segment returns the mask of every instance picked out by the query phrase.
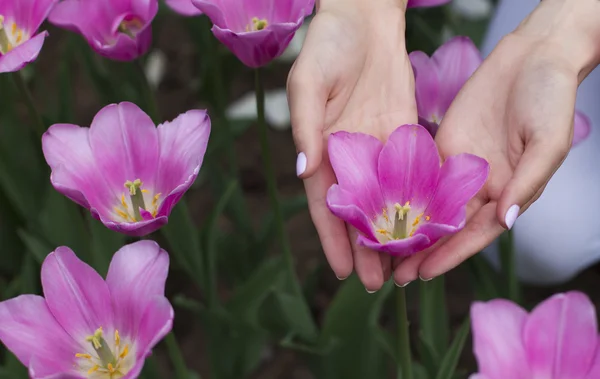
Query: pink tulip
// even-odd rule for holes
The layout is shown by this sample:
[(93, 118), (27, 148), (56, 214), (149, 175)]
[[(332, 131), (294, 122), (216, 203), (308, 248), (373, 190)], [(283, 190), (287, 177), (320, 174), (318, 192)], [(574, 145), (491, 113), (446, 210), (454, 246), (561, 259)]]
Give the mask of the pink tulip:
[(52, 8), (59, 0), (15, 0), (13, 1), (0, 1), (0, 73), (19, 71), (28, 64), (36, 60), (42, 48), (45, 39), (49, 34), (45, 31), (36, 34), (38, 29), (46, 18)]
[(393, 132), (385, 145), (374, 137), (360, 133), (337, 132), (329, 137), (329, 156), (339, 184), (331, 186), (327, 194), (327, 204), (332, 213), (355, 227), (360, 233), (357, 240), (358, 244), (393, 255), (408, 256), (431, 246), (443, 236), (455, 233), (465, 225), (466, 203), (481, 189), (487, 178), (490, 165), (484, 160), (471, 154), (462, 154), (448, 158), (440, 168), (440, 157), (433, 139), (426, 129), (419, 125), (402, 125)]
[(171, 210), (195, 180), (201, 167), (210, 132), (210, 120), (205, 111), (193, 110), (181, 115), (171, 122), (167, 122), (156, 127), (150, 118), (134, 104), (126, 102), (107, 106), (96, 115), (90, 128), (67, 124), (55, 124), (43, 136), (42, 142), (45, 158), (52, 170), (51, 182), (57, 190), (77, 203), (89, 209), (94, 217), (100, 220), (110, 229), (130, 235), (139, 236), (149, 234), (167, 223)]
[(81, 379), (85, 378), (106, 379), (132, 379), (137, 378), (151, 349), (171, 330), (174, 315), (173, 310), (164, 293), (169, 263), (168, 254), (152, 241), (141, 241), (123, 247), (114, 255), (105, 281), (95, 270), (83, 262), (68, 247), (60, 247), (47, 256), (42, 266), (41, 279), (45, 297), (34, 295), (23, 295), (0, 303), (0, 340), (29, 370), (30, 377), (34, 379)]
[(448, 3), (452, 0), (409, 0), (407, 6), (408, 8), (419, 7), (431, 7), (443, 5)]
[[(459, 36), (451, 39), (437, 49), (430, 59), (424, 52), (416, 51), (409, 54), (415, 77), (415, 86), (419, 123), (424, 126), (435, 136), (441, 122), (454, 99), (462, 87), (482, 63), (482, 59), (477, 48), (468, 37)], [(591, 120), (580, 111), (576, 111), (574, 123), (574, 136), (572, 145), (574, 146), (588, 137), (591, 130)]]
[(485, 303), (479, 302), (472, 305), (471, 312), (474, 346), (474, 351), (478, 361), (479, 373), (472, 375), (470, 379), (531, 379), (535, 378), (552, 379), (600, 379), (600, 348), (595, 308), (587, 296), (579, 292), (570, 292), (555, 295), (541, 303), (530, 313), (510, 301), (497, 299)]
[(58, 26), (82, 34), (89, 44), (98, 54), (111, 59), (122, 61), (129, 61), (137, 58), (147, 52), (150, 46), (152, 38), (151, 23), (158, 11), (158, 0), (65, 0), (56, 5), (49, 17), (49, 21)]
[(174, 11), (184, 16), (198, 16), (202, 14), (202, 12), (192, 4), (191, 0), (165, 0), (166, 4)]
[(215, 36), (225, 45), (248, 67), (257, 68), (265, 65), (282, 54), (303, 22), (304, 18), (313, 12), (315, 0), (279, 0), (275, 1), (253, 0), (246, 0), (242, 2), (238, 0), (192, 0), (193, 4), (211, 19), (214, 25), (212, 30)]

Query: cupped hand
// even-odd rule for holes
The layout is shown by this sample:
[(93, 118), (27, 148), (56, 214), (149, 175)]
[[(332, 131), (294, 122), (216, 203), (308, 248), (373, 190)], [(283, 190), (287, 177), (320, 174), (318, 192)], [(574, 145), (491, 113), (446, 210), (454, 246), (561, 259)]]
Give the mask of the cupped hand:
[(336, 276), (341, 279), (346, 278), (355, 270), (368, 291), (378, 290), (391, 275), (392, 261), (389, 256), (356, 245), (356, 231), (331, 214), (326, 204), (326, 192), (336, 181), (327, 153), (327, 137), (336, 131), (361, 132), (373, 135), (384, 141), (398, 125), (418, 122), (414, 94), (414, 79), (405, 46), (405, 5), (400, 1), (382, 1), (375, 5), (369, 0), (323, 0), (310, 26), (303, 49), (289, 75), (288, 91), (294, 138), (299, 155), (298, 174), (304, 181), (311, 215), (318, 232), (326, 256)]
[[(438, 243), (434, 248), (417, 254), (402, 262), (393, 275), (398, 284), (405, 284), (419, 277), (426, 280), (443, 274), (490, 244), (506, 229), (512, 227), (517, 215), (525, 211), (540, 196), (548, 182), (568, 154), (573, 136), (573, 126), (576, 92), (581, 74), (574, 61), (565, 58), (561, 47), (553, 43), (544, 42), (533, 35), (517, 32), (505, 37), (461, 90), (443, 119), (436, 139), (442, 158), (465, 152), (483, 157), (490, 163), (491, 171), (486, 185), (467, 206), (467, 224), (459, 233)], [(556, 204), (555, 215), (557, 224), (561, 222), (561, 210), (570, 205), (566, 197), (564, 203)]]

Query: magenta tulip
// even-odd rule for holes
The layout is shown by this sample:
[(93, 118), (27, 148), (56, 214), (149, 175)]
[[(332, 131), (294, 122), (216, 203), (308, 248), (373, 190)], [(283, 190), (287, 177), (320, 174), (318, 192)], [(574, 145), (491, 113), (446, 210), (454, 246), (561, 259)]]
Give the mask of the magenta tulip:
[(248, 0), (241, 2), (237, 0), (191, 0), (196, 7), (210, 18), (214, 25), (212, 30), (215, 36), (225, 45), (248, 67), (257, 68), (265, 65), (282, 54), (303, 22), (304, 18), (313, 12), (315, 0), (280, 0), (276, 1)]
[(184, 16), (198, 16), (202, 14), (202, 12), (192, 4), (191, 0), (165, 0), (165, 3), (174, 11)]
[[(483, 62), (478, 49), (468, 37), (459, 36), (449, 40), (435, 51), (431, 58), (421, 51), (416, 51), (409, 54), (415, 77), (415, 86), (419, 123), (424, 126), (435, 136), (442, 120), (454, 99), (462, 87)], [(580, 111), (575, 111), (573, 146), (586, 139), (591, 131), (591, 120)]]
[(431, 7), (443, 5), (448, 3), (452, 0), (408, 0), (407, 8), (420, 7)]
[(47, 256), (42, 266), (41, 279), (45, 297), (34, 295), (23, 295), (0, 303), (0, 340), (29, 370), (30, 377), (34, 379), (118, 379), (132, 379), (137, 378), (151, 349), (171, 330), (174, 312), (164, 293), (169, 263), (168, 254), (152, 241), (141, 241), (123, 247), (114, 255), (105, 281), (95, 270), (83, 262), (68, 247), (60, 247)]
[(45, 31), (38, 33), (36, 32), (46, 18), (51, 10), (59, 0), (17, 0), (11, 1), (5, 0), (0, 2), (0, 73), (19, 71), (28, 64), (36, 60), (42, 48), (45, 39), (49, 34)]
[(58, 26), (82, 34), (92, 48), (99, 54), (110, 59), (122, 61), (129, 61), (137, 58), (147, 52), (151, 44), (152, 37), (151, 24), (158, 10), (158, 0), (65, 0), (56, 5), (49, 17), (49, 21)]
[(150, 118), (134, 104), (126, 102), (107, 106), (96, 115), (90, 128), (67, 124), (55, 124), (43, 136), (42, 142), (45, 158), (52, 170), (51, 182), (57, 190), (77, 203), (89, 209), (94, 217), (100, 220), (110, 229), (130, 235), (139, 236), (149, 234), (167, 223), (171, 210), (195, 180), (202, 164), (210, 132), (210, 120), (205, 111), (193, 110), (181, 115), (171, 122), (167, 122), (156, 127)]
[(510, 301), (497, 299), (485, 303), (479, 302), (472, 305), (471, 310), (474, 350), (479, 365), (479, 373), (472, 375), (470, 379), (531, 379), (535, 378), (552, 379), (600, 379), (600, 343), (595, 309), (588, 297), (580, 292), (569, 292), (555, 295), (541, 303), (529, 314), (523, 309)]
[(352, 225), (360, 232), (356, 243), (372, 249), (399, 256), (408, 256), (431, 246), (442, 237), (459, 231), (465, 224), (467, 202), (481, 189), (487, 178), (490, 166), (484, 159), (468, 154), (462, 154), (448, 158), (440, 168), (440, 157), (436, 146), (429, 132), (420, 125), (402, 125), (393, 132), (385, 145), (373, 136), (360, 133), (337, 132), (330, 136), (328, 149), (331, 163), (339, 183), (332, 186), (327, 193), (327, 204), (332, 213)]

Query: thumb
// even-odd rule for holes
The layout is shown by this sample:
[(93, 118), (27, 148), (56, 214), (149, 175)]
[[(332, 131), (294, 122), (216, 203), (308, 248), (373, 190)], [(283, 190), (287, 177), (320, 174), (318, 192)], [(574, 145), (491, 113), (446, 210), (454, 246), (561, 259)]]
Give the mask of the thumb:
[(498, 203), (497, 210), (497, 216), (500, 223), (507, 229), (511, 229), (519, 215), (539, 197), (548, 181), (560, 166), (568, 153), (570, 145), (570, 141), (566, 138), (561, 141), (533, 141), (526, 145), (524, 152), (519, 161), (511, 178), (505, 187)]
[(328, 91), (324, 81), (319, 79), (315, 73), (319, 71), (311, 69), (306, 66), (295, 65), (292, 69), (288, 78), (287, 89), (293, 135), (298, 154), (296, 168), (297, 175), (304, 179), (312, 176), (317, 170), (321, 163), (323, 151), (323, 134), (325, 114), (325, 109), (328, 97)]

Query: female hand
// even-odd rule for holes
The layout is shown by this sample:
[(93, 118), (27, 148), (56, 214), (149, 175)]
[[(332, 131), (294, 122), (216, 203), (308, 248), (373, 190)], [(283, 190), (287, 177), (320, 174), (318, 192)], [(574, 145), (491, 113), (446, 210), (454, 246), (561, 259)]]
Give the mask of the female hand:
[(368, 291), (378, 290), (391, 275), (392, 262), (390, 257), (356, 245), (356, 230), (347, 230), (344, 222), (332, 215), (326, 204), (326, 192), (336, 179), (328, 158), (326, 140), (330, 134), (341, 130), (368, 133), (384, 141), (398, 125), (417, 122), (413, 75), (405, 46), (405, 0), (385, 0), (374, 3), (370, 0), (322, 0), (318, 6), (318, 12), (312, 22), (302, 51), (289, 75), (288, 92), (294, 138), (299, 155), (297, 169), (298, 174), (304, 181), (312, 218), (320, 237), (325, 254), (336, 276), (341, 279), (348, 277), (354, 268)]
[[(486, 158), (491, 166), (491, 173), (485, 186), (467, 207), (467, 225), (461, 232), (441, 242), (429, 251), (422, 252), (402, 262), (395, 272), (394, 280), (403, 285), (417, 278), (429, 279), (445, 273), (488, 245), (507, 228), (511, 228), (518, 214), (522, 213), (540, 196), (549, 180), (568, 154), (573, 136), (574, 104), (578, 85), (598, 62), (600, 46), (597, 20), (600, 15), (600, 3), (596, 0), (545, 0), (514, 33), (504, 38), (460, 92), (444, 117), (436, 138), (442, 157), (468, 152)], [(564, 202), (556, 205), (555, 222), (561, 223), (561, 210), (570, 205), (566, 197)]]

